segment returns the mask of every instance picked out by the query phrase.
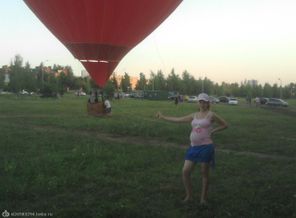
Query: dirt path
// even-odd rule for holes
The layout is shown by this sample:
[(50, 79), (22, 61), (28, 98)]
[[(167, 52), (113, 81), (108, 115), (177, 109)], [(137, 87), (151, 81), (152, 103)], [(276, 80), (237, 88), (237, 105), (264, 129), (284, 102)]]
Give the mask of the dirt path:
[[(187, 146), (182, 146), (175, 143), (167, 142), (161, 139), (157, 138), (145, 138), (137, 136), (125, 136), (113, 134), (96, 132), (92, 131), (82, 130), (71, 130), (72, 133), (76, 135), (87, 136), (94, 136), (101, 140), (109, 142), (115, 142), (121, 144), (133, 144), (138, 145), (155, 146), (172, 147), (180, 149), (187, 149)], [(279, 155), (274, 155), (254, 152), (246, 151), (237, 151), (228, 149), (216, 148), (216, 151), (222, 153), (246, 156), (264, 159), (281, 160), (291, 160), (296, 161), (296, 158)], [(46, 131), (62, 133), (68, 133), (69, 130), (62, 128), (50, 126), (39, 126), (33, 125), (35, 126), (29, 126), (37, 131), (42, 131), (42, 132)]]

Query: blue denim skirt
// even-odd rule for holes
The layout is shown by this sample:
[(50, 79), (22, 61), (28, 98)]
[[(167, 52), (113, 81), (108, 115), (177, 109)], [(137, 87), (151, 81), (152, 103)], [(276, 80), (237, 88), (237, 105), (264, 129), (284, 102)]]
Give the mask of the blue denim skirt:
[(185, 160), (189, 160), (196, 163), (198, 162), (201, 163), (208, 163), (212, 165), (210, 166), (214, 166), (215, 164), (215, 149), (213, 144), (208, 144), (206, 145), (194, 146), (190, 146), (187, 151), (185, 156)]

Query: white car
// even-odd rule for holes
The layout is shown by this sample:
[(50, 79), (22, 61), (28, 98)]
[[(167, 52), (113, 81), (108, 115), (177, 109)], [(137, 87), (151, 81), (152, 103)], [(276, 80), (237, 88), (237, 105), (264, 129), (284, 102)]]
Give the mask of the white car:
[(235, 98), (230, 97), (228, 103), (228, 104), (233, 105), (237, 105), (238, 104), (238, 100)]
[(28, 92), (29, 91), (23, 90), (19, 92), (21, 95), (28, 95), (30, 93)]
[(217, 98), (212, 96), (209, 96), (210, 100), (211, 103), (214, 104), (218, 103), (221, 101)]
[(189, 96), (188, 101), (189, 103), (193, 103), (198, 102), (198, 97), (196, 96)]
[(76, 91), (75, 94), (77, 96), (86, 96), (86, 93), (82, 91)]

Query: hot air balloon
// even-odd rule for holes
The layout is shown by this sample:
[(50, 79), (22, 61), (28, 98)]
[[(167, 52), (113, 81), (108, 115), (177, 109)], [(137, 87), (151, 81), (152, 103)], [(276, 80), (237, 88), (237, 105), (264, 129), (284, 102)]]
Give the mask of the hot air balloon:
[(166, 19), (175, 9), (180, 4), (182, 0), (24, 0), (27, 5), (44, 24), (67, 48), (83, 65), (91, 76), (99, 86), (103, 87), (110, 76), (113, 72), (120, 61), (128, 52), (146, 37)]

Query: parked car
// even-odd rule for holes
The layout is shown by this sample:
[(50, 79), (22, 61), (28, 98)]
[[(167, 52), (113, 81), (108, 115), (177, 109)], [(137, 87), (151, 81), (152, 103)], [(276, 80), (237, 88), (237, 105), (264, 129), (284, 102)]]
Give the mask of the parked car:
[(268, 98), (261, 97), (259, 98), (260, 104), (266, 104), (268, 100)]
[(232, 98), (229, 98), (228, 104), (233, 105), (237, 105), (238, 104), (238, 100), (236, 98), (230, 97)]
[(266, 105), (273, 106), (277, 106), (288, 107), (288, 103), (285, 101), (281, 99), (273, 98), (269, 98), (266, 103)]
[(229, 98), (226, 96), (221, 96), (218, 98), (220, 102), (224, 103), (228, 103), (229, 102)]
[(75, 95), (78, 96), (86, 96), (86, 93), (82, 91), (79, 90), (75, 92)]
[(0, 91), (1, 96), (2, 95), (13, 94), (12, 92), (2, 91)]
[(183, 95), (183, 99), (184, 101), (188, 101), (189, 97), (188, 95)]
[(190, 103), (198, 102), (198, 97), (196, 96), (189, 96), (188, 101)]
[(218, 103), (221, 101), (219, 99), (213, 96), (209, 96), (210, 100), (211, 103), (214, 104)]
[(171, 100), (175, 100), (175, 99), (180, 97), (180, 95), (172, 95), (167, 97), (169, 98), (167, 99)]
[(25, 90), (23, 90), (19, 92), (21, 95), (29, 95), (29, 92)]
[(124, 93), (124, 97), (127, 98), (131, 98), (132, 96), (132, 94), (130, 93)]
[(176, 97), (180, 95), (179, 94), (178, 92), (171, 91), (169, 92), (168, 93), (168, 99), (171, 100), (175, 100)]

